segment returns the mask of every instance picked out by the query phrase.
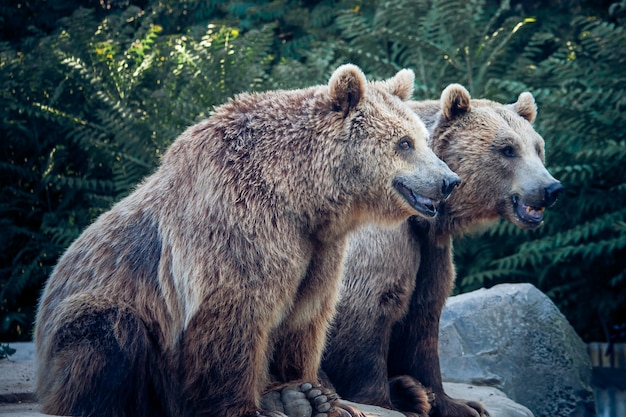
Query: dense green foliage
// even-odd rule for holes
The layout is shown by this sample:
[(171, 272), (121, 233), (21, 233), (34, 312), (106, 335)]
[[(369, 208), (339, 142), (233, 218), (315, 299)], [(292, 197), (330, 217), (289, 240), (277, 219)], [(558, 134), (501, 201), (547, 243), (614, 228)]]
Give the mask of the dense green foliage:
[(54, 34), (24, 42), (22, 51), (3, 43), (0, 75), (2, 82), (2, 129), (5, 135), (0, 162), (3, 191), (0, 200), (0, 219), (3, 229), (0, 244), (0, 335), (28, 336), (36, 298), (43, 283), (61, 253), (96, 216), (111, 206), (154, 169), (160, 154), (184, 128), (207, 116), (213, 104), (221, 103), (237, 92), (257, 89), (267, 77), (273, 33), (271, 26), (261, 26), (242, 35), (237, 28), (210, 25), (202, 29), (194, 28), (184, 35), (158, 36), (163, 29), (155, 22), (157, 15), (132, 6), (98, 22), (91, 10), (81, 9), (65, 19)]
[(459, 292), (503, 282), (531, 282), (551, 296), (585, 339), (604, 340), (608, 327), (626, 321), (626, 183), (626, 143), (623, 90), (626, 74), (626, 2), (453, 0), (350, 1), (346, 0), (270, 1), (174, 0), (130, 1), (52, 0), (31, 5), (0, 4), (2, 41), (0, 45), (0, 120), (3, 137), (0, 149), (0, 227), (0, 339), (28, 338), (37, 296), (58, 257), (79, 232), (153, 170), (165, 148), (187, 126), (210, 114), (211, 108), (240, 91), (301, 87), (324, 82), (337, 65), (354, 61), (371, 77), (384, 78), (405, 67), (415, 69), (417, 98), (436, 98), (451, 81), (464, 84), (474, 96), (512, 103), (522, 91), (532, 91), (540, 107), (536, 128), (546, 139), (549, 169), (564, 183), (567, 192), (547, 215), (546, 225), (535, 232), (521, 231), (504, 222), (478, 236), (466, 237), (456, 242)]

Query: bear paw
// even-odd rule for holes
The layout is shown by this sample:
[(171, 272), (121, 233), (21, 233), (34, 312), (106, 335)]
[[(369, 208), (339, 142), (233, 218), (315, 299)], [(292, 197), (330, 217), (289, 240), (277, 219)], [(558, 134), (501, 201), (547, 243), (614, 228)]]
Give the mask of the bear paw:
[(403, 375), (389, 379), (389, 384), (391, 400), (394, 409), (401, 411), (408, 417), (428, 417), (435, 402), (435, 396), (432, 390), (425, 387), (417, 380), (407, 375)]
[(314, 385), (310, 383), (303, 383), (301, 384), (287, 385), (268, 392), (263, 395), (261, 399), (261, 404), (262, 408), (283, 413), (290, 417), (365, 417), (360, 411), (349, 405), (340, 402), (336, 393), (319, 385)]
[(446, 395), (442, 396), (438, 396), (434, 409), (438, 410), (438, 415), (445, 417), (488, 417), (490, 416), (486, 409), (480, 403), (473, 401), (469, 401), (451, 398)]

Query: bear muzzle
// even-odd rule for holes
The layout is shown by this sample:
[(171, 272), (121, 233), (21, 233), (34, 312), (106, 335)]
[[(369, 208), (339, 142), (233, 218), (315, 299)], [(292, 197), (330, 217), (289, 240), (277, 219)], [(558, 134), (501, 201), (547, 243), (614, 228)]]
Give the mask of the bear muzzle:
[(440, 201), (445, 200), (460, 183), (460, 177), (454, 173), (444, 177), (441, 181), (439, 190), (433, 190), (432, 194), (439, 194), (437, 195), (424, 196), (423, 192), (417, 191), (420, 187), (408, 180), (400, 178), (396, 178), (392, 184), (397, 191), (411, 207), (424, 217), (431, 218), (437, 216), (437, 206)]
[(527, 227), (531, 228), (535, 228), (541, 225), (543, 221), (544, 213), (545, 209), (554, 205), (560, 195), (563, 191), (563, 187), (559, 181), (555, 181), (543, 188), (543, 197), (542, 201), (536, 203), (525, 200), (524, 198), (517, 194), (512, 197), (513, 207), (517, 219)]

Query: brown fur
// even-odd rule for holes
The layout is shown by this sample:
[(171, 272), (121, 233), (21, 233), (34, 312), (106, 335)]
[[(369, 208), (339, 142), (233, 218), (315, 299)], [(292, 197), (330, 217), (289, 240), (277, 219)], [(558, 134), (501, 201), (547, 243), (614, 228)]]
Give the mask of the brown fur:
[[(394, 184), (400, 181), (415, 193), (438, 201), (444, 197), (441, 183), (458, 179), (427, 147), (425, 126), (403, 103), (411, 94), (414, 74), (405, 69), (385, 83), (367, 83), (360, 69), (348, 64), (337, 69), (327, 85), (300, 90), (241, 95), (215, 110), (211, 117), (187, 129), (170, 147), (156, 172), (141, 183), (135, 191), (94, 222), (66, 251), (49, 279), (39, 305), (35, 340), (37, 352), (37, 391), (44, 412), (59, 415), (135, 416), (278, 416), (283, 414), (260, 409), (259, 396), (272, 385), (302, 380), (316, 381), (325, 336), (338, 296), (342, 260), (348, 233), (366, 221), (397, 223), (419, 212)], [(400, 142), (409, 140), (413, 148), (401, 150)], [(329, 416), (346, 415), (339, 408)], [(354, 416), (360, 412), (346, 408)]]
[[(362, 228), (351, 237), (345, 261), (343, 292), (322, 367), (326, 375), (342, 397), (348, 400), (397, 409), (411, 416), (474, 416), (487, 414), (479, 403), (451, 399), (443, 392), (438, 353), (439, 318), (446, 299), (452, 290), (455, 276), (452, 253), (452, 238), (503, 217), (524, 228), (532, 228), (541, 225), (538, 209), (523, 215), (524, 203), (536, 208), (550, 206), (560, 192), (560, 185), (544, 168), (544, 142), (531, 126), (537, 112), (534, 100), (529, 93), (522, 93), (514, 105), (504, 105), (486, 100), (470, 100), (469, 94), (462, 86), (452, 85), (444, 90), (440, 101), (410, 102), (409, 106), (423, 119), (431, 133), (430, 146), (462, 178), (461, 186), (439, 207), (439, 214), (432, 224), (414, 217), (396, 227), (383, 229), (374, 225)], [(432, 390), (434, 401), (424, 402), (425, 393), (417, 381)]]

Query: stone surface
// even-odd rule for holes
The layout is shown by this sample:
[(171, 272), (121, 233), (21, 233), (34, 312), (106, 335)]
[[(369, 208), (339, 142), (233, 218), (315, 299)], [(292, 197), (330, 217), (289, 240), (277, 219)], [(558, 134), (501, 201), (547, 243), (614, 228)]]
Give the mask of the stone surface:
[(34, 371), (33, 367), (34, 349), (33, 343), (12, 343), (9, 345), (17, 351), (8, 359), (0, 359), (0, 415), (4, 417), (27, 417), (44, 416), (38, 411), (38, 406), (34, 401)]
[(443, 380), (493, 387), (502, 391), (511, 399), (526, 406), (537, 416), (562, 417), (595, 416), (593, 393), (591, 387), (591, 365), (584, 343), (549, 298), (530, 284), (502, 284), (487, 290), (483, 289), (449, 298), (442, 315), (440, 330), (440, 352)]
[(34, 351), (34, 347), (33, 343), (12, 343), (9, 345), (17, 351), (8, 359), (0, 359), (0, 405), (8, 403), (29, 402), (33, 402), (34, 382), (34, 371), (33, 367)]
[(491, 387), (478, 386), (460, 383), (444, 382), (444, 389), (447, 394), (453, 398), (466, 399), (481, 402), (490, 415), (490, 417), (535, 417), (529, 409), (522, 405), (515, 402), (506, 396), (503, 392)]
[(42, 417), (48, 415), (39, 412), (38, 404), (34, 403), (0, 403), (0, 415), (4, 417)]
[(402, 413), (378, 407), (362, 404), (353, 403), (348, 401), (344, 402), (350, 404), (359, 409), (368, 417), (406, 417)]

